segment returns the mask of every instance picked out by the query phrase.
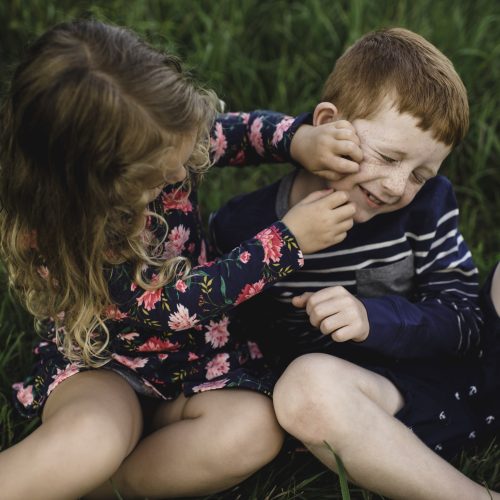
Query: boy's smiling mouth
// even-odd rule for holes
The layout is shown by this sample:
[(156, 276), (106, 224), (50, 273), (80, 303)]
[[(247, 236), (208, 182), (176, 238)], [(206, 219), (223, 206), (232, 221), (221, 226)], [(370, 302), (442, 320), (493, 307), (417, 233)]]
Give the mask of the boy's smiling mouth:
[(379, 207), (386, 204), (385, 202), (381, 200), (366, 189), (360, 185), (359, 187), (367, 199), (370, 205), (371, 206), (376, 205), (374, 206)]

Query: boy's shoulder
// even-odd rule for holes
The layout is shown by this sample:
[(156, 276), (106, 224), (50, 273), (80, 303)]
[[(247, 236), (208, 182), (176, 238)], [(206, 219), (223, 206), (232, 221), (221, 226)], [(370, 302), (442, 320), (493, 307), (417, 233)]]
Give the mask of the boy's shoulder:
[(283, 184), (289, 176), (285, 177), (273, 183), (255, 191), (236, 196), (231, 199), (218, 210), (210, 215), (209, 224), (212, 243), (221, 254), (231, 250), (245, 240), (250, 238), (279, 219), (284, 215), (277, 205), (278, 196)]

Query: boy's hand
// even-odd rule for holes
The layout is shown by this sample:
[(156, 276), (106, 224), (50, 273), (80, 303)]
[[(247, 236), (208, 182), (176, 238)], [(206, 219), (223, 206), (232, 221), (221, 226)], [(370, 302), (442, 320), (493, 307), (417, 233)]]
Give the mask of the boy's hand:
[(315, 252), (339, 243), (345, 239), (347, 232), (353, 225), (353, 217), (356, 211), (353, 203), (348, 202), (348, 195), (341, 191), (334, 192), (330, 189), (320, 191), (316, 191), (310, 194), (286, 213), (282, 220), (293, 233), (302, 252), (306, 254)]
[(337, 342), (344, 342), (350, 340), (358, 342), (364, 341), (369, 336), (369, 324), (366, 310), (363, 303), (341, 286), (336, 286), (323, 289), (314, 293), (306, 292), (299, 296), (293, 297), (292, 304), (299, 308), (306, 308), (306, 311), (309, 316), (311, 324), (319, 329), (325, 335), (331, 335), (332, 339)]
[(292, 158), (313, 173), (329, 180), (336, 180), (348, 174), (358, 172), (359, 164), (364, 157), (360, 146), (360, 141), (352, 124), (344, 119), (315, 126), (309, 125), (303, 125), (298, 128), (291, 142), (290, 151)]

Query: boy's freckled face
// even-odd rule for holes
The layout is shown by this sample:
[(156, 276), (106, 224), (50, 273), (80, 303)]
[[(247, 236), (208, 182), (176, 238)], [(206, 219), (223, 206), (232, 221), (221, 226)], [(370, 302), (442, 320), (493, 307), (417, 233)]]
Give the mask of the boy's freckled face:
[(334, 189), (346, 191), (356, 206), (355, 223), (365, 222), (378, 214), (392, 212), (406, 206), (410, 203), (426, 181), (437, 174), (442, 162), (450, 152), (451, 148), (433, 138), (430, 131), (424, 131), (417, 127), (417, 119), (408, 114), (401, 114), (387, 104), (370, 119), (355, 119), (352, 123), (359, 137), (364, 157), (358, 173), (352, 174), (330, 184)]

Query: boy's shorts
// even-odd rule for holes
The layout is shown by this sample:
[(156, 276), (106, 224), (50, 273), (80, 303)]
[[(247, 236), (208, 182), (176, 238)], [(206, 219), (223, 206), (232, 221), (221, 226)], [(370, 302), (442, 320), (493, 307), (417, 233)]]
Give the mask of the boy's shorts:
[(496, 436), (500, 436), (500, 378), (490, 380), (483, 369), (484, 364), (460, 362), (438, 364), (434, 363), (415, 363), (402, 361), (390, 367), (364, 367), (387, 378), (398, 388), (405, 400), (405, 404), (395, 417), (412, 430), (423, 442), (437, 453), (449, 460), (461, 452), (489, 442)]

